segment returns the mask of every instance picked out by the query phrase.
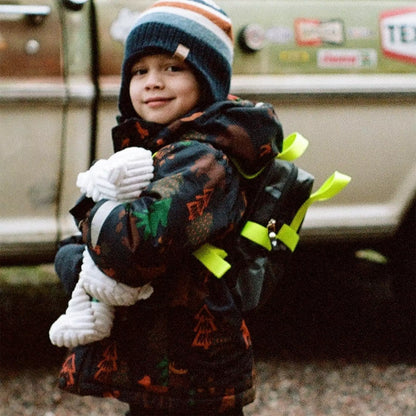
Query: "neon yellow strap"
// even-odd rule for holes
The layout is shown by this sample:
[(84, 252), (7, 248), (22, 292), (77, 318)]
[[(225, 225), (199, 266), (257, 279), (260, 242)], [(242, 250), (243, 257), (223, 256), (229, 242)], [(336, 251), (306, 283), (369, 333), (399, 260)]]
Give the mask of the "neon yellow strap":
[(293, 252), (297, 246), (300, 237), (297, 231), (286, 224), (283, 224), (281, 228), (277, 234), (276, 239), (280, 240), (282, 242)]
[(212, 273), (218, 278), (221, 278), (232, 266), (226, 261), (224, 259), (227, 255), (226, 251), (213, 245), (206, 243), (193, 252), (193, 255)]
[(250, 180), (254, 179), (262, 173), (265, 168), (266, 167), (264, 167), (258, 171), (252, 174), (248, 174), (244, 172), (237, 160), (231, 158), (232, 161), (239, 173), (243, 178)]
[(327, 200), (333, 197), (346, 187), (351, 180), (350, 176), (343, 174), (337, 171), (335, 171), (323, 184), (316, 192), (312, 193), (310, 197), (305, 201), (296, 214), (292, 221), (290, 225), (291, 228), (298, 231), (306, 214), (307, 210), (311, 204), (317, 201), (322, 201)]
[(276, 157), (281, 160), (292, 161), (300, 157), (304, 153), (307, 148), (309, 144), (308, 140), (299, 133), (295, 132), (285, 138), (283, 142), (283, 148), (281, 153)]
[[(253, 242), (261, 246), (270, 252), (272, 249), (271, 240), (269, 236), (269, 230), (265, 227), (259, 224), (254, 222), (248, 221), (241, 231), (241, 235)], [(282, 241), (293, 253), (298, 243), (299, 239), (299, 234), (287, 224), (283, 224), (276, 236), (275, 239)]]
[(242, 236), (263, 247), (269, 251), (273, 250), (272, 249), (271, 243), (270, 239), (268, 235), (268, 229), (265, 227), (257, 223), (251, 221), (247, 221), (240, 233)]
[[(299, 238), (298, 231), (306, 214), (307, 210), (312, 203), (329, 199), (337, 194), (350, 182), (351, 178), (337, 171), (335, 171), (324, 183), (320, 188), (309, 197), (299, 209), (292, 221), (290, 225), (284, 224), (277, 233), (275, 238), (283, 243), (293, 252), (298, 244)], [(269, 236), (269, 230), (265, 227), (259, 224), (249, 221), (248, 221), (242, 230), (241, 235), (259, 245), (270, 251), (272, 247)]]

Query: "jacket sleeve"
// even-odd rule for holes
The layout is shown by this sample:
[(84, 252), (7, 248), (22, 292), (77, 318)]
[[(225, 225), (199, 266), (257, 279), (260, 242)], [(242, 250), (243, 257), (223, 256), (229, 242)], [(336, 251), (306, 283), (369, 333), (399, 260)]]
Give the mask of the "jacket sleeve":
[(148, 189), (136, 201), (121, 204), (113, 201), (100, 201), (91, 211), (88, 223), (87, 243), (94, 261), (104, 273), (117, 280), (132, 286), (140, 286), (164, 274), (167, 268), (175, 264), (179, 265), (197, 247), (231, 226), (241, 218), (245, 204), (239, 189), (239, 180), (224, 153), (207, 144), (196, 141), (183, 141), (166, 146), (157, 153), (155, 160), (155, 177)]
[(55, 270), (60, 280), (67, 295), (70, 296), (78, 280), (79, 274), (81, 270), (82, 258), (85, 247), (83, 244), (79, 244), (69, 243), (70, 244), (65, 244), (60, 247), (56, 254), (54, 262)]

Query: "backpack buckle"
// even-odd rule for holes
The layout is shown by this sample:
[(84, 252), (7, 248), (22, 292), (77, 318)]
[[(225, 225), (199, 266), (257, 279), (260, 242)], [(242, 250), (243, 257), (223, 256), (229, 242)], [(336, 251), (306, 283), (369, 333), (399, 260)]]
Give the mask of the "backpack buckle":
[(272, 248), (276, 248), (278, 243), (277, 237), (276, 226), (276, 220), (272, 218), (273, 219), (270, 219), (267, 225), (268, 235)]

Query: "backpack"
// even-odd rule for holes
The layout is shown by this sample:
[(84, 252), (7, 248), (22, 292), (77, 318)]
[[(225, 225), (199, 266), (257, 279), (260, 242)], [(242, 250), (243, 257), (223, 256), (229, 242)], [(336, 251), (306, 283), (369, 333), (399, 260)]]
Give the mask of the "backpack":
[(242, 176), (242, 185), (245, 189), (248, 203), (246, 211), (239, 228), (226, 238), (222, 248), (206, 243), (192, 253), (195, 257), (218, 278), (224, 277), (239, 307), (243, 313), (254, 311), (262, 306), (267, 302), (277, 283), (285, 273), (288, 262), (299, 241), (299, 233), (308, 208), (313, 202), (327, 200), (342, 190), (351, 181), (350, 177), (335, 171), (316, 192), (311, 193), (315, 177), (298, 167), (292, 162), (305, 151), (309, 143), (300, 133), (294, 133), (284, 139), (282, 152), (259, 172), (251, 176), (246, 175), (236, 166)]

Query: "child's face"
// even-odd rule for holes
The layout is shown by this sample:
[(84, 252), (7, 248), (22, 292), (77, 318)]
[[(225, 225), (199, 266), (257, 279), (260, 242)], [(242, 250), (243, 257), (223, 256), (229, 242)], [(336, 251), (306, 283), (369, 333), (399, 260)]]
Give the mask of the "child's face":
[(156, 54), (142, 57), (132, 66), (132, 76), (130, 84), (130, 96), (133, 107), (137, 114), (144, 120), (161, 124), (167, 124), (183, 116), (196, 106), (200, 97), (199, 85), (190, 65), (176, 57), (166, 54)]

